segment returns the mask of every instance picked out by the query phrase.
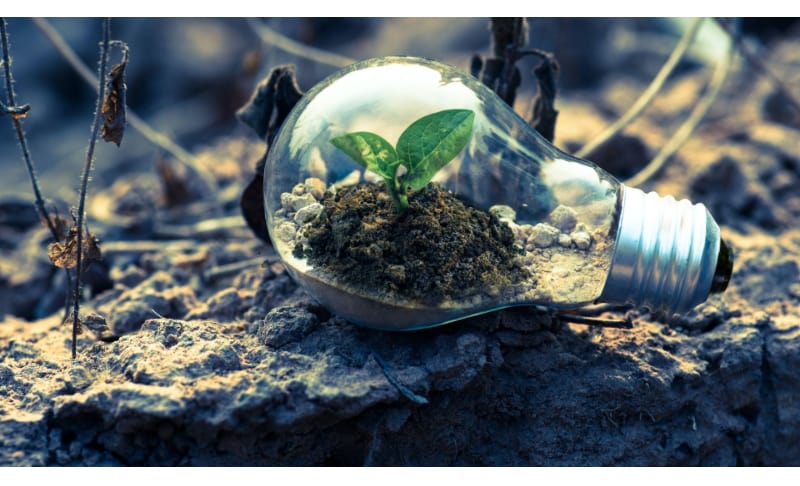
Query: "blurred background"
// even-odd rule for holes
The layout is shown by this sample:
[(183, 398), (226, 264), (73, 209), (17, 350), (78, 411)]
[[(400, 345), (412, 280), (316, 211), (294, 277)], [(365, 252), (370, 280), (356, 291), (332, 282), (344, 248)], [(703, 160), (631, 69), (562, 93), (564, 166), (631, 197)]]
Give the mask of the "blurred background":
[[(295, 63), (300, 87), (304, 90), (337, 70), (336, 66), (294, 54), (264, 38), (263, 28), (316, 48), (339, 55), (333, 64), (385, 55), (411, 55), (439, 59), (468, 70), (472, 54), (490, 55), (488, 19), (464, 19), (286, 18), (278, 19), (117, 19), (112, 22), (112, 37), (130, 44), (130, 60), (127, 73), (128, 107), (161, 132), (193, 152), (225, 136), (251, 136), (251, 131), (236, 121), (234, 113), (248, 98), (255, 84), (276, 64)], [(574, 134), (568, 122), (573, 113), (581, 116), (580, 106), (589, 103), (600, 118), (612, 119), (627, 108), (655, 74), (679, 38), (686, 19), (530, 19), (530, 46), (554, 52), (561, 66), (557, 106), (561, 111), (555, 142), (568, 150), (577, 147), (569, 141)], [(19, 18), (8, 21), (18, 103), (32, 105), (24, 125), (45, 196), (75, 201), (95, 102), (94, 90), (80, 78), (32, 20)], [(92, 183), (106, 185), (123, 174), (150, 170), (163, 152), (129, 127), (120, 149), (111, 144), (99, 144)], [(32, 193), (10, 122), (0, 118), (0, 196), (16, 194), (27, 197)], [(48, 19), (89, 68), (96, 69), (100, 28), (99, 19)], [(702, 69), (724, 49), (725, 37), (712, 21), (708, 23), (677, 75)], [(527, 115), (536, 84), (530, 72), (537, 60), (532, 58), (520, 62), (523, 80), (516, 107), (519, 113)], [(792, 19), (766, 22), (750, 21), (743, 26), (758, 42), (792, 27)], [(594, 94), (600, 89), (607, 94), (600, 104)]]

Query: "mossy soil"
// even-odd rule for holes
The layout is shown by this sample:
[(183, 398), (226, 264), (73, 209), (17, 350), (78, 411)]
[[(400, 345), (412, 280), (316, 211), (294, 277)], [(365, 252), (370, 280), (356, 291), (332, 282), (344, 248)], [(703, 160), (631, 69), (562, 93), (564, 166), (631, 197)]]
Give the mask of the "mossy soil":
[(364, 183), (327, 193), (322, 202), (324, 209), (303, 235), (309, 243), (295, 247), (295, 256), (308, 259), (309, 263), (327, 274), (335, 275), (344, 283), (368, 293), (431, 305), (486, 296), (495, 297), (503, 290), (530, 279), (529, 273), (519, 266), (517, 257), (522, 250), (516, 246), (512, 230), (490, 213), (472, 207), (437, 184), (431, 184), (409, 195), (409, 209), (398, 215), (383, 185)]

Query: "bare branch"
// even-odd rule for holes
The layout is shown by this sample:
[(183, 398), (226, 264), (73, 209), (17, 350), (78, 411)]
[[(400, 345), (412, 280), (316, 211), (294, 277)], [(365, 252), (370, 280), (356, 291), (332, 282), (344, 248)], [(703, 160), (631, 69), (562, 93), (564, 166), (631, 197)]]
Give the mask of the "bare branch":
[(105, 90), (106, 84), (103, 79), (107, 70), (110, 40), (110, 19), (106, 18), (103, 22), (103, 40), (101, 46), (100, 60), (98, 72), (98, 95), (92, 129), (86, 156), (86, 160), (81, 179), (81, 184), (77, 214), (77, 229), (76, 278), (73, 296), (72, 335), (72, 360), (76, 359), (77, 347), (77, 338), (80, 328), (79, 316), (83, 246), (83, 229), (86, 193), (94, 155), (94, 151), (101, 124), (102, 114), (102, 104), (105, 97)]
[(336, 67), (344, 67), (357, 62), (355, 59), (302, 44), (279, 33), (268, 27), (261, 22), (255, 19), (249, 19), (248, 24), (264, 43), (275, 47), (288, 53), (320, 63)]
[(792, 106), (800, 115), (800, 103), (797, 99), (786, 86), (769, 68), (763, 60), (762, 60), (745, 45), (740, 35), (732, 30), (730, 26), (725, 22), (717, 18), (716, 23), (728, 34), (735, 44), (737, 48), (746, 60), (754, 66), (769, 79)]
[(655, 96), (662, 88), (666, 80), (682, 58), (696, 36), (703, 18), (695, 18), (686, 29), (667, 60), (648, 86), (630, 108), (614, 123), (574, 154), (578, 157), (586, 157), (630, 124), (651, 103)]
[(665, 163), (685, 142), (691, 135), (707, 112), (721, 90), (731, 66), (734, 53), (734, 46), (732, 42), (727, 52), (722, 56), (718, 62), (711, 79), (703, 96), (698, 102), (690, 115), (646, 167), (624, 183), (629, 186), (639, 186), (651, 178), (663, 167)]
[[(131, 127), (152, 143), (170, 154), (198, 175), (207, 185), (209, 189), (214, 188), (213, 179), (205, 168), (197, 162), (196, 158), (168, 137), (153, 128), (133, 111), (129, 109), (127, 113), (127, 120)], [(34, 22), (68, 63), (92, 88), (96, 89), (99, 82), (98, 78), (85, 65), (54, 27), (45, 19), (35, 17)]]
[[(5, 18), (0, 18), (0, 41), (3, 53), (2, 62), (5, 78), (5, 84), (8, 106), (3, 105), (5, 113), (9, 114), (13, 124), (33, 189), (37, 214), (47, 227), (56, 243), (61, 239), (55, 221), (50, 217), (45, 205), (23, 127), (21, 117), (16, 115), (25, 115), (29, 109), (29, 105), (17, 106), (13, 80), (7, 26)], [(69, 289), (66, 294), (64, 320), (66, 321), (71, 303)], [(70, 270), (65, 268), (65, 272), (68, 290), (72, 285)]]
[[(21, 149), (23, 158), (30, 178), (35, 198), (35, 206), (41, 220), (45, 222), (55, 241), (59, 241), (59, 235), (47, 211), (39, 185), (26, 137), (19, 117), (11, 116), (11, 117)], [(0, 18), (0, 41), (2, 44), (3, 55), (2, 62), (5, 78), (5, 87), (7, 99), (7, 106), (4, 105), (5, 111), (18, 110), (14, 88), (13, 78), (11, 68), (11, 64), (7, 26), (5, 18)]]

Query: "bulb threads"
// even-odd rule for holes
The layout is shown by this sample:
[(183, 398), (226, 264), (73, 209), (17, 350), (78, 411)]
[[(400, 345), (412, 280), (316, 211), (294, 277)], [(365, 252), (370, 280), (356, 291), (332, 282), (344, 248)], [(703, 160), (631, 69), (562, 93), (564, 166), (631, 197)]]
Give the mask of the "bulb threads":
[(684, 313), (705, 300), (712, 290), (712, 284), (718, 271), (721, 243), (719, 228), (703, 204), (693, 204), (687, 200), (676, 201), (672, 196), (662, 197), (655, 192), (645, 193), (639, 189), (622, 186), (622, 200), (615, 249), (608, 277), (599, 300), (612, 303), (628, 303), (670, 313)]

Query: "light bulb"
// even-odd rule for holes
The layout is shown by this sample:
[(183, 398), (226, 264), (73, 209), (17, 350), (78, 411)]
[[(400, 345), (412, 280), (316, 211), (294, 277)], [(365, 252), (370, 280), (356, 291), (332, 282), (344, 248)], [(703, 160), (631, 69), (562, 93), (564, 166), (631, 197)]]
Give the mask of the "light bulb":
[[(469, 75), (449, 65), (417, 58), (387, 57), (360, 62), (335, 73), (305, 94), (283, 124), (266, 160), (264, 194), (268, 229), (275, 247), (292, 276), (315, 298), (339, 316), (369, 327), (403, 330), (429, 327), (510, 306), (537, 305), (567, 310), (598, 302), (629, 304), (672, 313), (683, 313), (726, 287), (732, 270), (732, 255), (721, 239), (717, 225), (704, 206), (626, 187), (594, 164), (565, 154), (545, 140), (488, 88)], [(356, 187), (365, 187), (361, 202), (391, 206), (381, 178), (331, 141), (351, 133), (371, 132), (394, 146), (407, 127), (422, 118), (446, 110), (475, 114), (463, 149), (437, 172), (432, 181), (484, 216), (495, 226), (485, 230), (501, 243), (471, 240), (475, 245), (501, 246), (499, 278), (489, 262), (489, 250), (481, 246), (477, 254), (450, 255), (450, 266), (462, 272), (459, 282), (434, 267), (448, 254), (425, 260), (418, 255), (436, 248), (404, 247), (407, 255), (381, 254), (394, 243), (384, 242), (358, 247), (359, 254), (350, 252), (355, 239), (374, 233), (404, 238), (409, 235), (392, 233), (390, 226), (408, 215), (396, 211), (376, 219), (369, 211), (350, 214), (347, 225), (332, 229), (324, 226), (346, 216), (336, 215), (333, 202)], [(450, 220), (443, 222), (436, 236), (443, 248), (468, 237), (449, 233)], [(328, 231), (330, 257), (323, 261), (312, 256), (323, 250), (314, 246), (320, 231)], [(379, 270), (362, 265), (361, 256), (373, 262), (393, 259)], [(399, 181), (409, 168), (400, 160)], [(424, 282), (412, 275), (415, 268), (425, 274)], [(423, 199), (416, 204), (440, 204)], [(417, 224), (411, 232), (426, 231)], [(477, 240), (492, 239), (478, 234)]]

